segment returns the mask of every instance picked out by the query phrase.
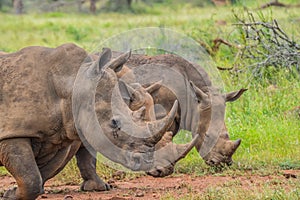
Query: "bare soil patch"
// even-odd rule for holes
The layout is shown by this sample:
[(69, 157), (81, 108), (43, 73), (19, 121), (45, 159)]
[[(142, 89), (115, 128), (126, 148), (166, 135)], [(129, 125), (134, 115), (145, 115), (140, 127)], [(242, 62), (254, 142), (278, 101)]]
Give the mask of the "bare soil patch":
[[(244, 190), (251, 190), (251, 188), (255, 187), (259, 188), (263, 183), (268, 182), (276, 184), (282, 184), (286, 190), (290, 190), (287, 185), (286, 182), (292, 179), (299, 181), (300, 177), (300, 170), (284, 170), (281, 174), (264, 176), (254, 175), (250, 173), (242, 176), (215, 176), (213, 175), (197, 176), (183, 174), (162, 178), (155, 178), (148, 176), (144, 176), (130, 180), (110, 180), (111, 184), (115, 187), (113, 190), (104, 192), (85, 192), (79, 191), (79, 185), (67, 185), (51, 180), (46, 183), (45, 188), (45, 193), (38, 198), (40, 200), (44, 199), (63, 200), (90, 200), (94, 199), (109, 200), (121, 200), (138, 199), (142, 200), (147, 199), (159, 199), (167, 194), (174, 197), (179, 198), (188, 193), (200, 194), (210, 187), (228, 187), (232, 184), (236, 184)], [(10, 176), (2, 176), (0, 179), (0, 183), (1, 193), (5, 189), (15, 186), (15, 180)]]

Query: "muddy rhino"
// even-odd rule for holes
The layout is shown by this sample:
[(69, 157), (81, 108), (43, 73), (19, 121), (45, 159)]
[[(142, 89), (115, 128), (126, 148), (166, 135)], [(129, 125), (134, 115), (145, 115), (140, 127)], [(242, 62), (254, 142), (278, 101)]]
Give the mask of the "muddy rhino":
[[(101, 180), (97, 175), (95, 171), (96, 160), (95, 155), (97, 151), (113, 161), (117, 162), (132, 170), (150, 171), (156, 168), (157, 163), (172, 164), (185, 155), (195, 144), (199, 137), (195, 137), (189, 144), (178, 145), (168, 142), (159, 152), (155, 152), (155, 147), (172, 124), (177, 111), (178, 103), (174, 101), (169, 113), (161, 119), (148, 121), (142, 120), (137, 124), (133, 116), (140, 116), (128, 108), (121, 97), (119, 85), (115, 71), (120, 69), (129, 57), (129, 53), (122, 54), (111, 60), (111, 49), (104, 49), (96, 61), (88, 60), (86, 51), (72, 44), (66, 44), (56, 48), (36, 47), (27, 47), (15, 53), (0, 55), (0, 166), (3, 165), (12, 175), (16, 180), (18, 187), (9, 190), (4, 194), (3, 199), (34, 199), (44, 192), (44, 183), (61, 171), (72, 157), (76, 156), (81, 175), (84, 181), (81, 187), (84, 190), (109, 190), (110, 186)], [(114, 101), (110, 100), (114, 93)], [(112, 107), (116, 108), (113, 114)], [(113, 101), (117, 105), (112, 105)]]
[[(225, 164), (230, 165), (232, 162), (232, 156), (241, 143), (241, 140), (231, 141), (224, 121), (226, 102), (232, 102), (238, 99), (247, 89), (241, 89), (237, 91), (222, 94), (218, 89), (213, 86), (209, 76), (205, 70), (200, 66), (190, 62), (176, 55), (172, 55), (168, 54), (164, 55), (149, 56), (140, 54), (133, 54), (122, 69), (117, 72), (118, 77), (129, 84), (133, 82), (137, 82), (145, 86), (145, 88), (149, 87), (149, 82), (158, 81), (162, 86), (157, 89), (150, 92), (153, 98), (153, 104), (160, 105), (155, 111), (157, 120), (164, 117), (171, 108), (174, 101), (179, 100), (179, 107), (174, 122), (168, 131), (170, 135), (167, 142), (170, 142), (180, 129), (188, 130), (192, 132), (193, 136), (199, 135), (200, 137), (195, 146), (197, 150), (209, 166), (222, 166)], [(148, 174), (161, 177), (171, 174), (174, 168), (165, 167), (158, 164), (156, 169), (149, 171)], [(131, 94), (122, 98), (133, 98)], [(114, 52), (115, 56), (119, 55), (119, 52)], [(138, 99), (143, 99), (142, 94)]]

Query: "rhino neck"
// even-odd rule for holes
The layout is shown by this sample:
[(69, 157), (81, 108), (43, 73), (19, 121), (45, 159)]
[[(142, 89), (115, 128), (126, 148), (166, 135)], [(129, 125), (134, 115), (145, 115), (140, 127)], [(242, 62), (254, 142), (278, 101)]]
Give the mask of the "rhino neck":
[(181, 120), (180, 129), (183, 129), (191, 132), (193, 137), (197, 136), (195, 135), (200, 135), (198, 141), (195, 146), (198, 151), (199, 151), (204, 144), (203, 144), (210, 121), (210, 119), (211, 109), (207, 108), (200, 108), (199, 110), (199, 103), (195, 101), (196, 100), (192, 97), (188, 97), (188, 95), (187, 94), (186, 102), (185, 104), (181, 104), (182, 106), (180, 107), (181, 111)]
[(210, 90), (211, 102), (209, 109), (205, 111), (201, 111), (200, 114), (200, 124), (203, 124), (201, 129), (200, 127), (199, 131), (202, 132), (203, 136), (203, 141), (201, 146), (197, 145), (197, 149), (199, 152), (201, 157), (205, 159), (208, 154), (215, 148), (217, 143), (218, 143), (220, 137), (224, 131), (224, 126), (225, 108), (224, 104), (223, 104), (217, 101), (220, 97), (219, 91), (213, 88), (210, 88), (213, 90)]
[(200, 135), (199, 141), (195, 146), (198, 152), (200, 152), (200, 149), (206, 145), (204, 141), (207, 140), (207, 133), (209, 126), (211, 122), (211, 109), (210, 107), (206, 107), (208, 108), (201, 109), (200, 114), (198, 111), (197, 114), (193, 115), (194, 117), (192, 121), (192, 125), (191, 130), (193, 136), (198, 135), (196, 134)]
[[(181, 114), (181, 128), (187, 130), (191, 131), (193, 136), (199, 135), (200, 136), (195, 146), (198, 151), (202, 157), (206, 156), (206, 152), (212, 149), (216, 142), (216, 140), (220, 131), (215, 128), (220, 126), (217, 124), (220, 120), (219, 112), (215, 112), (219, 109), (213, 104), (202, 104), (200, 101), (200, 104), (195, 100), (193, 95), (187, 95), (186, 103), (181, 108), (182, 113)], [(210, 96), (214, 95), (215, 88), (207, 87), (200, 88), (206, 93), (210, 93)], [(208, 101), (213, 102), (213, 98)], [(187, 93), (190, 94), (190, 92)]]

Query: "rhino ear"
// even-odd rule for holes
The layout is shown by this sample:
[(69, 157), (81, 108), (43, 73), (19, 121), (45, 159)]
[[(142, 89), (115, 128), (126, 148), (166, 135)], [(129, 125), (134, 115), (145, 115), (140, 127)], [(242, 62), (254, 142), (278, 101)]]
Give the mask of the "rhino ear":
[(105, 70), (106, 66), (107, 68), (107, 63), (110, 62), (112, 54), (110, 49), (108, 48), (103, 48), (103, 52), (102, 50), (101, 54), (98, 59), (94, 62), (93, 63), (89, 68), (89, 69), (87, 73), (88, 77), (94, 77), (99, 75), (100, 73), (101, 75), (101, 71)]
[(126, 104), (129, 105), (133, 98), (134, 89), (123, 81), (121, 80), (119, 80), (119, 89), (122, 97)]
[(195, 93), (197, 101), (200, 102), (200, 101), (205, 99), (209, 96), (206, 94), (191, 81), (190, 80), (190, 85), (193, 92)]
[(248, 90), (249, 89), (245, 89), (243, 88), (238, 91), (231, 92), (224, 95), (223, 95), (225, 99), (226, 102), (232, 102), (238, 99), (244, 92)]
[(102, 52), (99, 58), (98, 63), (98, 69), (101, 70), (102, 70), (105, 65), (111, 60), (112, 56), (112, 54), (111, 49), (107, 48), (103, 48), (102, 51)]

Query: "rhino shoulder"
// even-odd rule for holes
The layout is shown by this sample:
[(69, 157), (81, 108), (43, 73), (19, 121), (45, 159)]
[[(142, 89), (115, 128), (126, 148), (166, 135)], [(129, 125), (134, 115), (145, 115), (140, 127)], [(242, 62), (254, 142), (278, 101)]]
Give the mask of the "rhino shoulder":
[[(52, 48), (36, 46), (28, 47), (22, 49), (16, 52), (0, 56), (0, 115), (1, 119), (0, 126), (0, 139), (16, 137), (41, 137), (36, 133), (39, 131), (46, 133), (53, 129), (57, 129), (62, 126), (61, 122), (61, 107), (60, 102), (64, 99), (69, 104), (71, 100), (71, 94), (74, 80), (78, 70), (85, 58), (87, 54), (83, 49), (73, 44), (65, 44), (56, 48)], [(72, 111), (65, 111), (69, 113)]]

